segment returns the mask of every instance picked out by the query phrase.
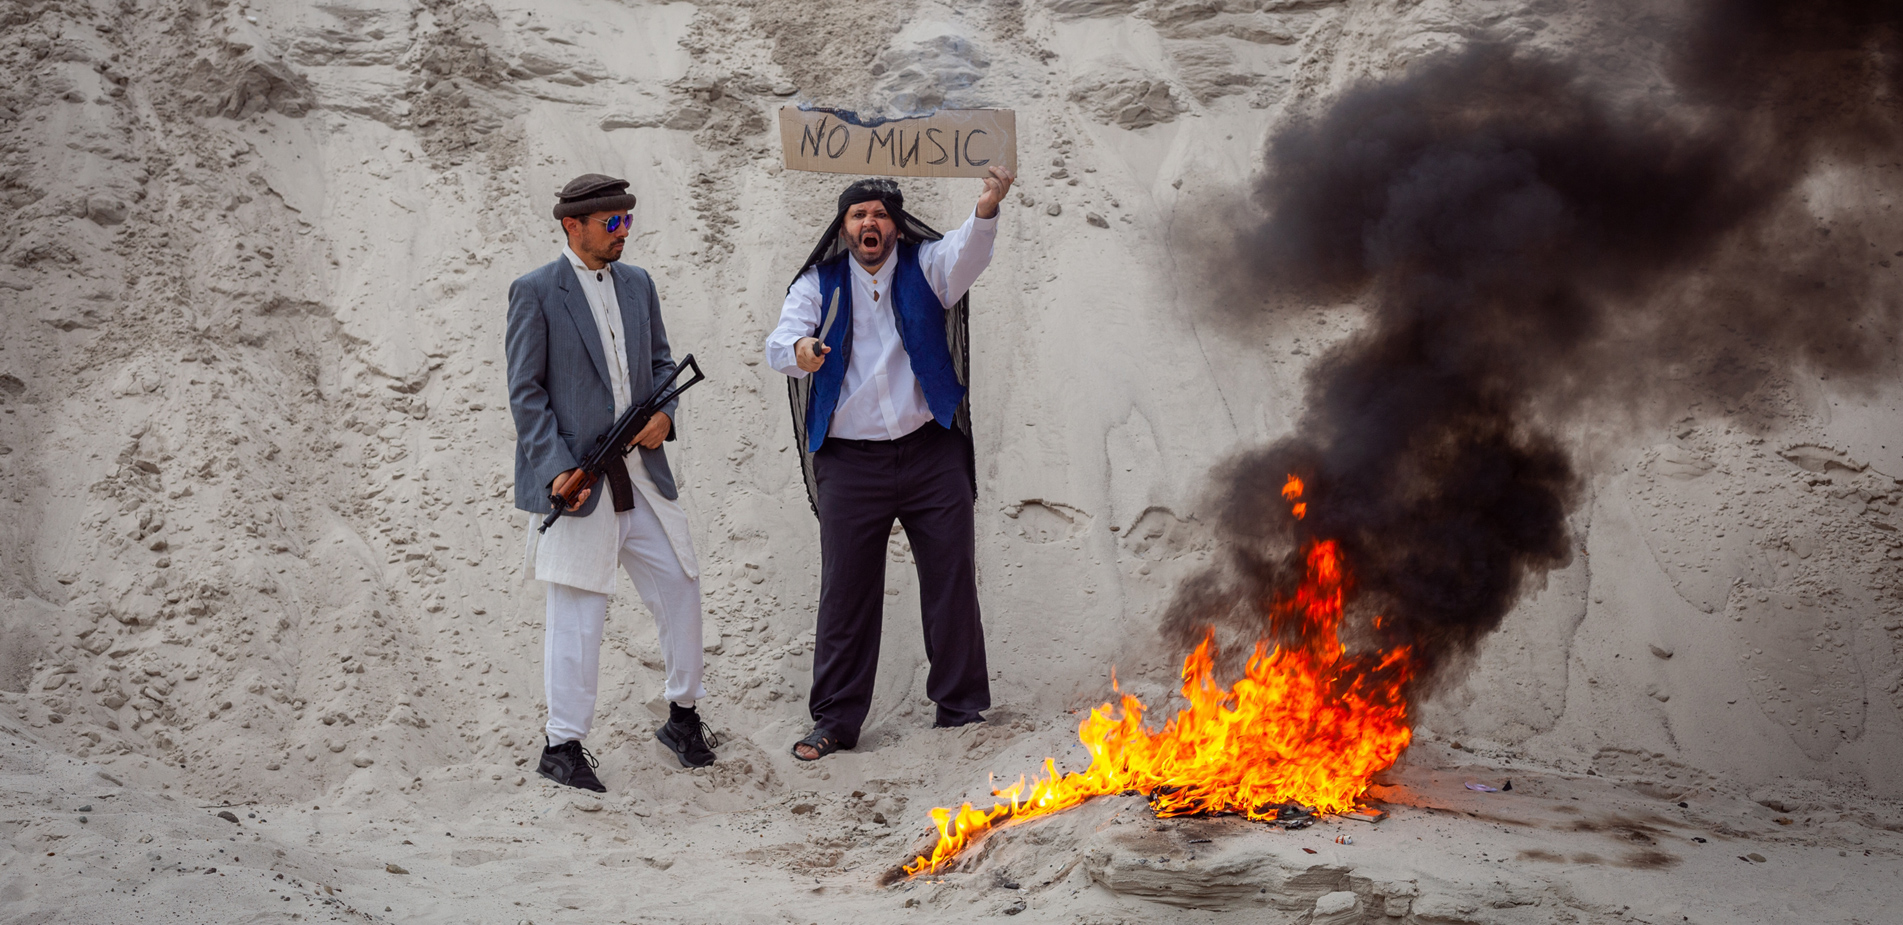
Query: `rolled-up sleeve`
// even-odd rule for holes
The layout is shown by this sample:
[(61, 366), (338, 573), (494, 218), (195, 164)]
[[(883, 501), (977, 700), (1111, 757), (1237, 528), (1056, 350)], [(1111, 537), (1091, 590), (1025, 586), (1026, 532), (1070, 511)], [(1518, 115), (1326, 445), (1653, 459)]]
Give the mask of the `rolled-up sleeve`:
[(781, 311), (779, 324), (766, 340), (765, 349), (767, 361), (772, 368), (792, 378), (804, 378), (808, 373), (798, 367), (795, 348), (801, 338), (816, 336), (821, 321), (820, 310), (820, 286), (816, 270), (810, 269), (800, 275), (789, 289)]

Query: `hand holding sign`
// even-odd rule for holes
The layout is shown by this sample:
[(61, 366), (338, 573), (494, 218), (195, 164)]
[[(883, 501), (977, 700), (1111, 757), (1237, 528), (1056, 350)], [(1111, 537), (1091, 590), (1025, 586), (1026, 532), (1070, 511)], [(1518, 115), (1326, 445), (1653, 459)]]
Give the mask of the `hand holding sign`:
[(989, 219), (997, 216), (999, 206), (1003, 201), (1015, 179), (1014, 173), (1004, 167), (993, 165), (988, 168), (989, 174), (984, 181), (984, 188), (980, 195), (976, 205), (975, 214), (982, 219)]

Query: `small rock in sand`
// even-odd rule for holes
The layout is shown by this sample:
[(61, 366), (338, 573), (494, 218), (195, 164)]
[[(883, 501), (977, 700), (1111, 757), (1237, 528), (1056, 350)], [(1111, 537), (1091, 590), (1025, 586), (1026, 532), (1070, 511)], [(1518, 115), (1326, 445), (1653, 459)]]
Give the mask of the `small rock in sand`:
[(234, 813), (229, 810), (223, 810), (217, 813), (217, 817), (235, 824), (241, 823), (239, 819)]
[(406, 875), (410, 873), (404, 868), (394, 863), (390, 863), (386, 865), (386, 872), (393, 874)]
[(1358, 910), (1358, 895), (1350, 891), (1338, 891), (1325, 894), (1317, 899), (1310, 921), (1311, 925), (1344, 925), (1349, 922), (1359, 921), (1361, 917)]

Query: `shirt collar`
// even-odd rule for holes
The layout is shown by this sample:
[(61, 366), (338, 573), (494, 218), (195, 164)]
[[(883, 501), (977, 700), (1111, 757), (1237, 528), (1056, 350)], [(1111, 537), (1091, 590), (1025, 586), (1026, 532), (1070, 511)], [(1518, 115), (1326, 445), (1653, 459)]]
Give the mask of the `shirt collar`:
[(881, 284), (889, 284), (893, 278), (899, 255), (896, 247), (876, 274), (868, 274), (863, 265), (850, 255), (846, 258), (851, 265), (856, 276), (873, 280)]
[(577, 273), (591, 276), (598, 272), (612, 275), (612, 262), (598, 271), (589, 269), (579, 256), (575, 254), (569, 246), (564, 245), (562, 252), (563, 256), (568, 260)]

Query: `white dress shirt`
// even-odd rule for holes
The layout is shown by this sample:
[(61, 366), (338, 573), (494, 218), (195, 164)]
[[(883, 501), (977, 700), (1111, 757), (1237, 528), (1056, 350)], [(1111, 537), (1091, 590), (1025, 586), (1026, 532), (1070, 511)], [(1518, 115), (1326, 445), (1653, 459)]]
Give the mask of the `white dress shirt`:
[(616, 418), (633, 403), (626, 359), (628, 354), (625, 333), (612, 273), (606, 264), (599, 270), (592, 270), (568, 247), (564, 245), (563, 254), (574, 270), (597, 326), (608, 363)]
[[(890, 440), (905, 436), (933, 419), (900, 337), (889, 299), (899, 253), (895, 249), (876, 274), (869, 273), (852, 257), (847, 258), (852, 286), (852, 336), (850, 365), (828, 429), (828, 436), (864, 440)], [(939, 241), (923, 243), (918, 250), (919, 265), (941, 304), (948, 308), (961, 298), (990, 263), (998, 218), (982, 219), (974, 215)], [(795, 346), (801, 338), (817, 336), (825, 311), (816, 267), (800, 275), (788, 292), (777, 328), (768, 337), (765, 347), (769, 366), (795, 379), (809, 374), (797, 366)], [(841, 358), (827, 355), (827, 363)]]

